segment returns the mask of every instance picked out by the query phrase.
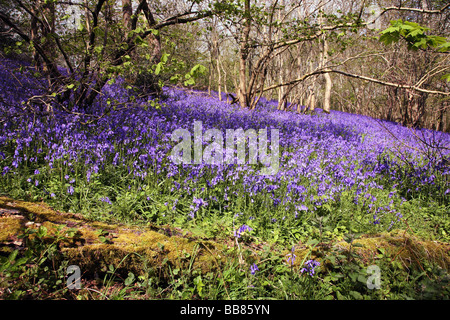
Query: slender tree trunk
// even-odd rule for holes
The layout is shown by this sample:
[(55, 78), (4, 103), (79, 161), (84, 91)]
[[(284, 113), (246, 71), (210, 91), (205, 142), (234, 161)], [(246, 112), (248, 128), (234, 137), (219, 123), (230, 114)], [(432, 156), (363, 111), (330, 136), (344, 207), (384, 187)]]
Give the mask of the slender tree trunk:
[(223, 84), (224, 82), (224, 88), (225, 94), (227, 98), (227, 104), (229, 101), (229, 97), (227, 85), (227, 74), (222, 62), (220, 62), (221, 67), (224, 75), (224, 79)]
[[(331, 112), (330, 111), (331, 99), (331, 94), (332, 84), (331, 77), (329, 73), (324, 73), (325, 84), (325, 88), (323, 102), (323, 110), (327, 113)], [(328, 61), (328, 44), (325, 33), (324, 35), (323, 33), (322, 39), (323, 43), (321, 59), (321, 67), (325, 67)], [(324, 21), (323, 15), (322, 13), (320, 14), (319, 23), (322, 25)], [(321, 1), (320, 5), (322, 6), (323, 5), (323, 1)]]
[(125, 31), (125, 40), (128, 36), (129, 32), (131, 29), (132, 9), (132, 1), (130, 0), (122, 0), (122, 7), (123, 19), (123, 23)]
[[(32, 42), (35, 43), (38, 41), (38, 30), (37, 19), (33, 16), (32, 15), (31, 22), (31, 29), (30, 36)], [(33, 46), (33, 59), (35, 63), (35, 67), (38, 68), (40, 67), (40, 61), (38, 53)], [(37, 15), (38, 14), (35, 8), (31, 8), (33, 15)]]
[(323, 110), (327, 113), (331, 112), (330, 111), (331, 105), (331, 96), (332, 82), (331, 77), (329, 73), (325, 73), (324, 75), (325, 81), (325, 88), (323, 106)]
[(42, 25), (42, 38), (44, 42), (42, 46), (45, 50), (46, 54), (50, 61), (43, 63), (43, 68), (47, 75), (47, 79), (50, 87), (53, 87), (55, 81), (54, 76), (54, 71), (56, 68), (56, 61), (55, 63), (56, 55), (56, 47), (51, 35), (54, 31), (55, 23), (55, 7), (53, 2), (45, 2), (39, 1), (38, 3), (42, 5), (42, 10), (43, 14), (46, 18), (44, 23)]
[(314, 91), (312, 91), (311, 94), (311, 98), (310, 103), (308, 107), (308, 109), (310, 112), (314, 112), (315, 110), (316, 104), (316, 100)]
[(247, 74), (246, 76), (247, 68), (247, 62), (249, 54), (249, 44), (248, 44), (251, 27), (250, 2), (250, 0), (245, 0), (245, 12), (244, 25), (241, 37), (240, 46), (239, 69), (239, 84), (238, 99), (242, 108), (247, 108), (249, 105), (247, 87)]
[(222, 101), (222, 90), (221, 92), (222, 83), (221, 72), (219, 62), (219, 57), (217, 57), (216, 63), (217, 67), (218, 79), (218, 90), (219, 100)]
[(211, 96), (211, 87), (212, 83), (213, 67), (213, 63), (212, 58), (211, 56), (210, 61), (209, 75), (208, 80), (208, 96)]
[(160, 62), (162, 57), (161, 37), (158, 35), (151, 34), (150, 36), (149, 34), (148, 41), (149, 45), (152, 49), (152, 58), (151, 60), (153, 64), (156, 64)]
[(218, 43), (218, 36), (214, 29), (214, 31), (212, 37), (212, 49), (213, 55), (215, 58), (215, 65), (217, 73), (218, 81), (218, 90), (219, 100), (222, 101), (222, 93), (221, 89), (222, 85), (222, 80), (220, 66), (220, 53)]

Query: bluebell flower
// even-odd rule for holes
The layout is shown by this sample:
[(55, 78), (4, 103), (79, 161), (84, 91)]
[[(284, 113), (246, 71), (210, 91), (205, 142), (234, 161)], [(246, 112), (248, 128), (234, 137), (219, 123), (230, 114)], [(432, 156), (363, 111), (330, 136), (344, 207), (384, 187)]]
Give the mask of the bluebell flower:
[(250, 270), (252, 275), (255, 275), (256, 271), (260, 271), (259, 270), (256, 264), (254, 262), (254, 264), (250, 266)]
[(253, 229), (247, 225), (244, 224), (234, 232), (234, 236), (237, 238), (240, 238), (242, 233), (244, 233), (246, 231), (252, 231)]
[(74, 192), (74, 190), (73, 186), (69, 186), (67, 190), (67, 194), (68, 192), (71, 196)]
[(377, 215), (375, 214), (374, 213), (373, 218), (374, 219), (373, 224), (376, 224), (374, 225), (379, 224), (380, 224), (380, 221)]
[(197, 207), (203, 206), (207, 206), (209, 204), (202, 199), (203, 198), (198, 198), (194, 197), (193, 201), (194, 205), (195, 203)]
[(290, 265), (294, 265), (296, 258), (296, 256), (294, 252), (295, 250), (295, 246), (293, 246), (291, 250), (291, 253), (287, 255), (287, 264)]
[(108, 198), (110, 197), (105, 196), (107, 197), (103, 197), (99, 199), (103, 202), (109, 203), (107, 204), (112, 204), (110, 199)]
[(320, 266), (320, 262), (313, 260), (309, 260), (305, 262), (305, 266), (307, 267), (300, 269), (301, 273), (307, 272), (312, 277), (315, 273), (315, 268), (318, 266)]

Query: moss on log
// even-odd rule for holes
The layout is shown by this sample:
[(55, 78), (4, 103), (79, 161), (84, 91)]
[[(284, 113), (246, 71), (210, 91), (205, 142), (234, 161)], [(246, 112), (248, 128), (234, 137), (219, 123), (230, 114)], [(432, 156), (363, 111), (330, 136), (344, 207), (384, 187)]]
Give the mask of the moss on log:
[(50, 240), (56, 232), (75, 231), (73, 236), (64, 238), (60, 245), (60, 249), (64, 257), (71, 264), (78, 265), (85, 275), (105, 272), (110, 264), (117, 268), (115, 272), (130, 271), (140, 275), (147, 267), (155, 268), (165, 272), (162, 268), (184, 268), (199, 269), (203, 272), (213, 271), (223, 260), (221, 253), (225, 249), (224, 245), (194, 237), (188, 233), (178, 229), (169, 227), (143, 226), (133, 226), (92, 221), (88, 221), (81, 216), (76, 214), (58, 212), (43, 203), (35, 203), (13, 200), (0, 196), (0, 252), (8, 253), (15, 249), (20, 249), (23, 244), (18, 236), (24, 232), (26, 228), (38, 228), (43, 225), (47, 230), (47, 236)]
[[(229, 250), (234, 239), (213, 240), (196, 237), (191, 233), (169, 226), (138, 226), (90, 221), (77, 214), (59, 212), (42, 203), (36, 203), (14, 200), (0, 196), (0, 254), (7, 254), (16, 249), (25, 249), (19, 235), (24, 233), (27, 228), (34, 229), (45, 226), (49, 240), (57, 232), (72, 231), (72, 236), (66, 237), (58, 244), (63, 257), (69, 264), (78, 265), (85, 276), (104, 273), (111, 264), (116, 268), (116, 272), (126, 274), (131, 271), (136, 274), (147, 272), (149, 268), (159, 271), (162, 276), (168, 276), (171, 270), (178, 268), (182, 270), (198, 270), (204, 273), (221, 269), (233, 259), (237, 259), (237, 253)], [(365, 235), (353, 241), (351, 250), (357, 253), (361, 262), (366, 265), (376, 262), (377, 256), (381, 251), (392, 259), (399, 261), (407, 268), (413, 265), (420, 267), (424, 259), (448, 271), (450, 267), (450, 244), (434, 241), (424, 240), (402, 230), (394, 232)], [(346, 253), (350, 248), (350, 244), (344, 241), (335, 240), (329, 243), (320, 244), (313, 248), (300, 243), (295, 246), (295, 268), (302, 268), (301, 264), (306, 258), (322, 260), (326, 269), (328, 253), (337, 252)], [(250, 243), (241, 243), (240, 248), (251, 252), (252, 262), (259, 263), (261, 245), (256, 246)], [(270, 254), (285, 256), (291, 253), (291, 249), (274, 247)]]

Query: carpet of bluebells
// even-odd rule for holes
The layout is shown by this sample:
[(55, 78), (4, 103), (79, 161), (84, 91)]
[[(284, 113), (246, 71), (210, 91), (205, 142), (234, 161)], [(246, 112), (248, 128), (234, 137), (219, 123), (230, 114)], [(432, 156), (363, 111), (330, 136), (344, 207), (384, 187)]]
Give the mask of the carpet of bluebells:
[[(448, 221), (450, 190), (450, 134), (428, 130), (412, 130), (394, 123), (378, 121), (369, 117), (333, 111), (329, 114), (318, 111), (314, 115), (277, 111), (275, 102), (262, 100), (256, 111), (245, 110), (202, 93), (166, 87), (157, 103), (146, 100), (129, 102), (133, 91), (124, 89), (120, 81), (106, 86), (92, 109), (100, 118), (92, 122), (92, 117), (55, 110), (52, 117), (23, 112), (24, 103), (30, 96), (40, 94), (41, 79), (33, 77), (31, 68), (17, 62), (3, 59), (0, 64), (0, 192), (15, 197), (44, 201), (62, 210), (79, 212), (92, 219), (114, 219), (128, 221), (147, 221), (202, 229), (207, 234), (225, 233), (230, 235), (244, 233), (265, 239), (282, 240), (293, 243), (317, 235), (342, 235), (351, 232), (376, 232), (405, 227), (403, 220), (432, 238), (448, 241), (450, 229)], [(182, 127), (193, 133), (194, 121), (202, 121), (204, 131), (211, 128), (226, 129), (278, 129), (280, 142), (280, 168), (275, 176), (258, 176), (258, 165), (250, 164), (174, 164), (169, 157), (175, 143), (171, 138), (173, 131)]]

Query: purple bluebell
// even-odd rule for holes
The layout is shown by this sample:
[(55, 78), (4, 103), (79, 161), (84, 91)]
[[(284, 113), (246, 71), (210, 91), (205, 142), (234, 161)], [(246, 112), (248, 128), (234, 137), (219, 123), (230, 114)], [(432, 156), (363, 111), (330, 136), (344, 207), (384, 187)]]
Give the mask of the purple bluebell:
[(240, 235), (247, 231), (253, 231), (253, 229), (247, 225), (243, 224), (243, 225), (238, 228), (238, 229), (234, 231), (234, 237), (239, 238), (242, 236)]
[(259, 271), (259, 269), (255, 263), (254, 264), (250, 266), (250, 271), (252, 275), (255, 275), (256, 271)]
[(305, 267), (300, 270), (301, 273), (303, 273), (307, 272), (311, 277), (314, 276), (315, 272), (315, 268), (319, 266), (320, 266), (320, 262), (319, 262), (315, 260), (309, 260), (305, 262)]

